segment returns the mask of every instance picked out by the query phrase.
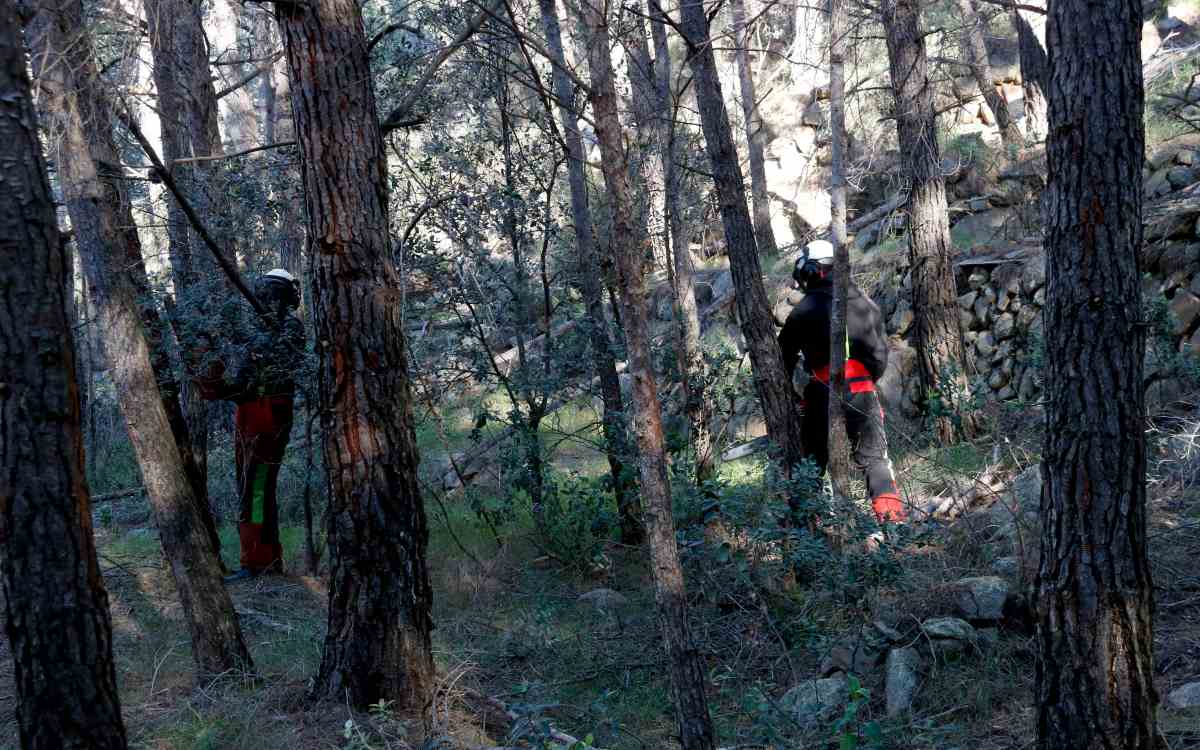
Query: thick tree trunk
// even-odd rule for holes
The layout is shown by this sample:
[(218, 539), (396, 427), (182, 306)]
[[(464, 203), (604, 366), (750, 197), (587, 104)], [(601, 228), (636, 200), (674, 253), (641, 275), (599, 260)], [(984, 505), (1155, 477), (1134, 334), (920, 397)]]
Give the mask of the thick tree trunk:
[(679, 313), (676, 320), (677, 354), (684, 387), (685, 410), (690, 424), (690, 440), (695, 456), (697, 482), (713, 477), (716, 470), (716, 453), (713, 442), (712, 421), (714, 409), (710, 390), (707, 386), (707, 369), (700, 341), (701, 330), (695, 293), (693, 263), (684, 226), (680, 195), (682, 191), (683, 172), (678, 165), (678, 141), (675, 123), (676, 104), (672, 89), (672, 73), (665, 14), (658, 0), (647, 0), (655, 52), (655, 87), (658, 100), (659, 139), (664, 167), (664, 205), (671, 246), (674, 291)]
[[(1033, 143), (1045, 141), (1048, 131), (1046, 92), (1048, 88), (1048, 60), (1043, 42), (1044, 22), (1041, 14), (1013, 8), (1011, 12), (1014, 25), (1017, 31), (1019, 50), (1019, 62), (1023, 84), (1025, 121), (1024, 126), (1026, 141)], [(1024, 4), (1038, 6), (1044, 5), (1038, 0), (1028, 0)]]
[(746, 203), (744, 187), (709, 36), (709, 25), (701, 0), (684, 0), (681, 6), (681, 27), (688, 50), (696, 97), (712, 172), (718, 193), (741, 327), (749, 351), (756, 390), (761, 403), (770, 439), (781, 453), (787, 474), (802, 456), (799, 417), (777, 340), (770, 307), (762, 280), (762, 273), (752, 225)]
[(607, 18), (585, 2), (582, 7), (590, 34), (589, 57), (592, 81), (591, 101), (602, 155), (602, 167), (613, 210), (613, 244), (633, 386), (633, 432), (638, 440), (641, 486), (658, 614), (667, 650), (681, 746), (686, 750), (710, 750), (716, 746), (706, 698), (704, 672), (688, 628), (685, 586), (677, 547), (658, 396), (652, 358), (646, 295), (646, 253), (650, 237), (637, 233), (626, 172), (627, 160), (617, 108)]
[(16, 713), (21, 748), (41, 750), (126, 748), (126, 739), (117, 692), (108, 601), (94, 546), (89, 495), (85, 479), (74, 342), (68, 311), (73, 290), (72, 264), (61, 242), (36, 123), (15, 3), (0, 2), (0, 172), (0, 313), (0, 466), (0, 544), (6, 632), (15, 667)]
[(111, 127), (111, 111), (97, 77), (91, 45), (79, 0), (43, 0), (26, 30), (48, 120), (47, 132), (59, 171), (63, 192), (104, 339), (119, 402), (151, 502), (163, 547), (170, 564), (190, 632), (194, 656), (201, 679), (233, 670), (251, 669), (251, 661), (204, 526), (203, 517), (175, 440), (151, 362), (151, 355), (129, 263), (141, 254)]
[(633, 194), (635, 216), (639, 227), (644, 227), (653, 244), (656, 261), (666, 267), (670, 253), (666, 225), (660, 225), (661, 214), (653, 210), (654, 201), (664, 192), (665, 169), (659, 144), (661, 112), (657, 111), (657, 102), (653, 61), (650, 56), (644, 13), (640, 0), (633, 5), (626, 5), (632, 12), (622, 42), (626, 52), (626, 66), (630, 80), (630, 108), (635, 122), (629, 181)]
[(947, 205), (933, 103), (933, 84), (929, 81), (924, 39), (916, 0), (885, 0), (882, 7), (894, 97), (898, 137), (904, 170), (911, 183), (907, 208), (909, 220), (915, 341), (923, 394), (937, 393), (951, 413), (935, 417), (936, 432), (943, 443), (952, 442), (958, 435), (969, 439), (976, 431), (974, 416), (963, 408), (968, 388), (953, 269)]
[(631, 469), (626, 468), (626, 461), (635, 460), (627, 433), (624, 408), (613, 348), (604, 307), (600, 263), (597, 252), (589, 204), (584, 155), (578, 124), (578, 114), (569, 107), (574, 98), (573, 84), (565, 70), (565, 58), (557, 9), (555, 0), (538, 0), (549, 53), (554, 56), (552, 86), (567, 153), (568, 178), (578, 259), (577, 280), (587, 311), (588, 333), (597, 374), (600, 382), (603, 407), (603, 429), (606, 453), (618, 508), (622, 543), (639, 544), (644, 536), (640, 504)]
[(1004, 146), (1019, 148), (1023, 142), (1018, 128), (1010, 116), (1006, 98), (994, 82), (984, 35), (985, 26), (974, 0), (957, 0), (963, 26), (962, 44), (965, 58), (986, 105), (993, 112)]
[[(154, 63), (153, 72), (160, 116), (163, 157), (177, 184), (187, 190), (192, 203), (203, 210), (209, 206), (208, 188), (210, 168), (202, 163), (178, 165), (175, 160), (220, 153), (221, 145), (217, 121), (217, 101), (211, 79), (200, 4), (183, 0), (143, 0)], [(188, 435), (180, 445), (198, 500), (211, 518), (207, 487), (208, 404), (191, 382), (184, 381), (178, 391)], [(197, 273), (193, 238), (187, 219), (176, 200), (167, 200), (167, 217), (169, 253), (177, 298), (185, 300), (184, 309), (196, 309), (198, 304)], [(187, 337), (177, 334), (177, 338), (186, 346)], [(208, 520), (215, 532), (216, 521)]]
[(755, 83), (749, 61), (750, 32), (746, 16), (745, 0), (732, 0), (731, 8), (734, 31), (738, 35), (735, 54), (740, 87), (741, 101), (746, 132), (751, 180), (754, 231), (759, 252), (767, 256), (775, 256), (779, 252), (771, 224), (770, 203), (765, 173), (765, 135), (764, 124), (758, 116), (758, 106)]
[(1157, 747), (1153, 649), (1154, 590), (1147, 554), (1143, 366), (1145, 334), (1141, 300), (1143, 125), (1144, 96), (1140, 52), (1141, 4), (1130, 0), (1107, 0), (1099, 6), (1078, 0), (1052, 2), (1047, 33), (1050, 48), (1048, 184), (1044, 199), (1047, 219), (1046, 390), (1048, 403), (1043, 460), (1041, 561), (1036, 583), (1039, 653), (1037, 663), (1038, 747), (1047, 750), (1085, 747), (1108, 750), (1147, 750)]
[(291, 76), (291, 94), (307, 201), (314, 310), (319, 356), (319, 395), (330, 489), (329, 540), (331, 570), (328, 632), (313, 694), (363, 709), (380, 700), (395, 700), (401, 708), (420, 710), (430, 703), (435, 675), (430, 643), (432, 598), (426, 561), (428, 526), (417, 482), (417, 455), (406, 352), (401, 320), (401, 280), (393, 264), (388, 229), (386, 157), (380, 130), (360, 7), (354, 0), (317, 0), (306, 4), (276, 4)]
[(845, 8), (842, 0), (829, 0), (830, 61), (831, 189), (831, 219), (830, 238), (834, 249), (833, 294), (830, 325), (829, 428), (829, 459), (828, 470), (835, 495), (843, 502), (849, 499), (850, 447), (846, 424), (844, 395), (847, 391), (845, 379), (845, 366), (848, 348), (847, 317), (848, 290), (851, 272), (846, 229), (845, 127), (844, 60), (845, 52)]

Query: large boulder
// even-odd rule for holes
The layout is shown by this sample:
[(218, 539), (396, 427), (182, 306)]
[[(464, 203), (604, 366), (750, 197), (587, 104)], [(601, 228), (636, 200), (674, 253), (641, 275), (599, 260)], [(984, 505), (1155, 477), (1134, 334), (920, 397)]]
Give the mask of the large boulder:
[(1001, 619), (1005, 602), (1009, 592), (1009, 585), (1005, 580), (996, 576), (979, 576), (960, 579), (954, 586), (956, 604), (960, 614), (970, 620), (984, 620), (995, 621)]
[(1193, 682), (1184, 685), (1173, 690), (1167, 695), (1167, 703), (1172, 707), (1179, 709), (1187, 709), (1200, 708), (1200, 682)]
[(819, 679), (808, 680), (790, 689), (781, 700), (782, 706), (792, 714), (797, 723), (806, 726), (828, 719), (845, 703), (849, 695), (849, 688), (846, 676), (840, 673), (831, 677)]
[(1169, 308), (1173, 335), (1181, 336), (1192, 330), (1197, 319), (1200, 315), (1200, 297), (1187, 290), (1178, 290), (1170, 302)]
[(929, 640), (931, 650), (936, 654), (956, 654), (973, 648), (977, 641), (976, 630), (967, 621), (954, 617), (929, 618), (921, 624), (922, 631)]
[(1015, 321), (1012, 314), (1005, 312), (997, 317), (993, 324), (993, 333), (995, 338), (1000, 341), (1006, 340), (1012, 337), (1015, 332)]
[(920, 655), (913, 647), (891, 649), (887, 657), (885, 682), (886, 710), (888, 717), (893, 717), (910, 710), (919, 683), (921, 662)]

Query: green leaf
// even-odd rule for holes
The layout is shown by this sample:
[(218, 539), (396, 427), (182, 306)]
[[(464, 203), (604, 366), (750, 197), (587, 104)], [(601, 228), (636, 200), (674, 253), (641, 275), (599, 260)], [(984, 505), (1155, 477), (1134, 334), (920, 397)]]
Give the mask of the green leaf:
[(880, 724), (876, 721), (870, 721), (865, 724), (863, 729), (866, 739), (872, 744), (876, 746), (882, 746), (883, 740), (883, 732)]
[(857, 737), (849, 734), (843, 734), (840, 739), (839, 748), (841, 750), (856, 750), (858, 743)]

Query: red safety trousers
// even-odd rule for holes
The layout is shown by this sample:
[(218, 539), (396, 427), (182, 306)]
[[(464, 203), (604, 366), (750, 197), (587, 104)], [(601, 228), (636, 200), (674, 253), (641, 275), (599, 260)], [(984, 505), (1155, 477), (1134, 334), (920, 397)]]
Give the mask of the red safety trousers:
[[(845, 372), (848, 395), (845, 404), (846, 427), (855, 464), (865, 475), (873, 511), (880, 522), (901, 522), (907, 518), (898, 491), (888, 452), (883, 410), (876, 393), (875, 384), (863, 363), (853, 359), (846, 359)], [(824, 471), (828, 463), (829, 451), (828, 446), (829, 366), (816, 370), (805, 389), (804, 398), (805, 404), (802, 428), (802, 440), (806, 452)]]
[(281, 572), (283, 555), (279, 537), (277, 486), (280, 467), (289, 438), (293, 419), (293, 397), (289, 395), (275, 395), (238, 403), (235, 412), (235, 449), (236, 471), (241, 504), (239, 522), (240, 554), (241, 567), (255, 574), (268, 571)]

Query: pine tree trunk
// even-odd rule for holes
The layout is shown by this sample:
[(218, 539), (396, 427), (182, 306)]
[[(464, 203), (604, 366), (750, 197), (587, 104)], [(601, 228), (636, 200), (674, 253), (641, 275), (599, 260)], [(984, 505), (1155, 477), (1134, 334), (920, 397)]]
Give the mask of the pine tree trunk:
[(1084, 747), (1106, 750), (1147, 750), (1157, 747), (1153, 649), (1154, 590), (1147, 553), (1145, 411), (1143, 381), (1145, 337), (1141, 300), (1143, 125), (1144, 96), (1140, 52), (1141, 4), (1130, 0), (1107, 0), (1099, 6), (1079, 0), (1059, 0), (1051, 5), (1047, 34), (1050, 49), (1048, 183), (1045, 195), (1047, 296), (1045, 309), (1047, 410), (1043, 462), (1041, 561), (1036, 583), (1039, 654), (1037, 661), (1038, 747), (1047, 750)]
[[(1046, 92), (1048, 88), (1048, 60), (1042, 40), (1044, 29), (1042, 17), (1034, 12), (1013, 8), (1012, 19), (1017, 31), (1020, 67), (1023, 85), (1025, 122), (1024, 126), (1026, 140), (1032, 144), (1046, 139), (1048, 131)], [(1039, 6), (1043, 4), (1035, 0), (1028, 0), (1023, 4)]]
[(984, 35), (985, 26), (983, 18), (979, 12), (974, 0), (956, 0), (963, 25), (963, 36), (962, 41), (966, 61), (976, 82), (985, 103), (993, 113), (998, 127), (1002, 142), (1005, 146), (1019, 148), (1022, 143), (1022, 138), (1019, 130), (1009, 114), (1008, 103), (1003, 93), (994, 85), (992, 72)]
[(707, 385), (707, 369), (700, 340), (701, 330), (695, 291), (693, 263), (684, 226), (680, 196), (683, 183), (683, 173), (678, 164), (678, 131), (675, 124), (676, 103), (672, 90), (672, 72), (665, 14), (658, 0), (647, 0), (655, 52), (655, 87), (658, 99), (659, 140), (664, 166), (664, 204), (671, 245), (675, 296), (679, 312), (676, 323), (678, 361), (684, 381), (685, 410), (690, 424), (690, 440), (695, 456), (697, 482), (712, 478), (716, 470), (716, 456), (712, 427), (714, 409), (711, 392)]
[(762, 273), (752, 225), (746, 203), (744, 187), (709, 36), (709, 25), (701, 0), (684, 0), (681, 6), (681, 27), (688, 50), (695, 92), (711, 168), (719, 199), (741, 327), (749, 351), (756, 390), (761, 403), (770, 439), (781, 454), (788, 474), (802, 456), (799, 417), (775, 333), (775, 328), (762, 279)]
[(846, 425), (844, 396), (847, 392), (845, 370), (848, 346), (847, 319), (848, 287), (851, 273), (846, 230), (845, 123), (844, 63), (845, 49), (845, 9), (842, 0), (829, 0), (830, 60), (831, 192), (831, 226), (830, 237), (834, 249), (833, 294), (830, 325), (829, 426), (829, 460), (828, 471), (835, 496), (842, 502), (849, 500), (850, 446)]
[(538, 0), (548, 49), (554, 57), (552, 86), (567, 153), (568, 178), (578, 258), (577, 273), (579, 286), (587, 312), (588, 333), (601, 390), (605, 446), (618, 509), (622, 544), (639, 545), (644, 537), (640, 504), (631, 471), (624, 465), (632, 456), (615, 357), (604, 307), (600, 263), (596, 247), (588, 196), (584, 155), (577, 113), (568, 106), (574, 98), (573, 84), (563, 68), (565, 60), (556, 0)]
[(731, 7), (733, 25), (738, 37), (735, 53), (740, 87), (741, 100), (747, 140), (750, 171), (754, 231), (759, 253), (772, 257), (779, 253), (771, 222), (770, 204), (765, 173), (765, 125), (758, 116), (758, 105), (753, 75), (749, 62), (748, 48), (750, 43), (750, 34), (746, 16), (745, 0), (732, 0)]
[(48, 140), (53, 148), (64, 195), (110, 363), (119, 402), (152, 505), (161, 540), (183, 606), (200, 679), (253, 666), (223, 581), (187, 471), (171, 430), (171, 425), (151, 362), (151, 355), (130, 263), (141, 254), (111, 128), (111, 111), (96, 74), (91, 45), (79, 0), (43, 0), (26, 30), (47, 116)]
[(27, 60), (14, 3), (0, 3), (0, 166), (0, 298), (0, 466), (0, 545), (6, 633), (15, 666), (16, 716), (21, 747), (39, 750), (126, 748), (126, 740), (117, 691), (108, 600), (94, 545), (89, 494), (85, 480), (74, 340), (68, 312), (74, 287), (71, 261), (61, 244), (26, 71)]
[[(209, 68), (199, 4), (178, 0), (143, 0), (154, 63), (153, 73), (158, 99), (163, 156), (177, 183), (185, 188), (194, 205), (208, 206), (208, 201), (201, 194), (205, 167), (174, 164), (177, 159), (208, 155), (221, 147), (216, 131), (216, 97), (208, 74)], [(219, 557), (220, 547), (207, 490), (208, 405), (191, 381), (184, 380), (177, 389), (178, 413), (168, 404), (173, 429), (216, 552)], [(177, 298), (184, 300), (184, 309), (193, 309), (198, 301), (197, 278), (191, 233), (187, 219), (176, 200), (167, 199), (168, 248)], [(176, 326), (176, 337), (183, 345), (187, 339)]]
[(677, 549), (659, 403), (651, 352), (646, 290), (646, 253), (650, 237), (637, 234), (626, 170), (627, 160), (617, 108), (607, 19), (586, 2), (582, 7), (590, 33), (589, 58), (592, 81), (591, 100), (602, 157), (602, 167), (613, 210), (613, 254), (616, 261), (633, 392), (634, 432), (638, 442), (641, 485), (658, 614), (667, 650), (681, 746), (686, 750), (710, 750), (716, 746), (706, 699), (704, 672), (688, 628), (685, 585)]
[(359, 4), (351, 0), (317, 0), (307, 4), (276, 4), (289, 67), (296, 133), (301, 146), (303, 180), (307, 198), (313, 299), (319, 361), (319, 394), (330, 494), (328, 533), (331, 565), (328, 628), (320, 670), (313, 688), (314, 695), (363, 709), (380, 700), (395, 700), (400, 708), (420, 710), (430, 703), (435, 675), (430, 643), (432, 598), (426, 561), (428, 527), (417, 480), (417, 455), (405, 343), (401, 323), (401, 281), (391, 259), (385, 158)]
[(925, 47), (916, 0), (885, 0), (882, 9), (886, 32), (901, 160), (911, 184), (907, 206), (909, 223), (915, 341), (923, 394), (937, 393), (953, 413), (935, 418), (936, 433), (944, 444), (958, 437), (970, 438), (976, 431), (975, 418), (963, 407), (968, 388), (954, 277), (946, 195), (937, 136), (932, 84), (929, 80)]

